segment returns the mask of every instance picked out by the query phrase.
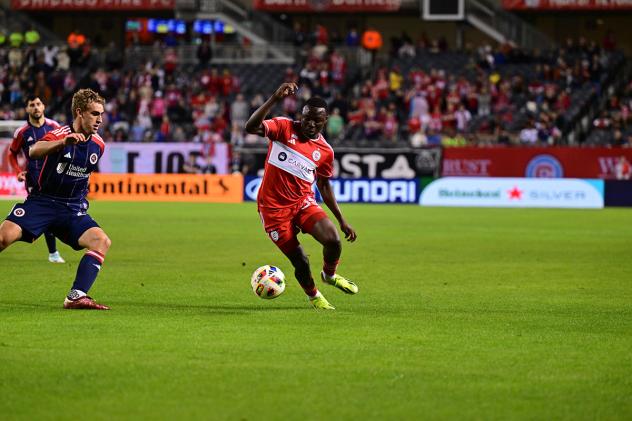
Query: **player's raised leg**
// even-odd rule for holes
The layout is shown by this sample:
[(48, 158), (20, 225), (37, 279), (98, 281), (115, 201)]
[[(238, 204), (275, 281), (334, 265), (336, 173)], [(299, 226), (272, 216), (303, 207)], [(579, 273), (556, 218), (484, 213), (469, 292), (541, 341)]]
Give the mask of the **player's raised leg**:
[(71, 309), (84, 309), (109, 310), (108, 306), (102, 305), (97, 303), (91, 298), (87, 294), (95, 281), (100, 271), (106, 255), (111, 245), (111, 241), (105, 233), (100, 227), (93, 227), (83, 232), (78, 240), (78, 245), (87, 250), (79, 263), (75, 280), (69, 293), (64, 302), (64, 308)]
[(303, 289), (308, 296), (311, 304), (317, 309), (322, 309), (331, 310), (335, 309), (317, 289), (312, 276), (308, 258), (299, 244), (295, 249), (285, 254), (290, 260), (295, 270), (295, 276)]
[(353, 282), (336, 273), (337, 268), (341, 254), (342, 248), (340, 237), (336, 228), (332, 221), (328, 218), (322, 218), (314, 226), (311, 231), (312, 236), (323, 245), (323, 269), (321, 273), (321, 279), (326, 283), (334, 286), (347, 294), (356, 294), (358, 291), (358, 286)]
[(65, 260), (61, 256), (57, 249), (56, 242), (56, 237), (50, 232), (48, 231), (44, 234), (49, 253), (49, 262), (54, 263), (65, 263)]
[(0, 252), (5, 249), (13, 243), (21, 239), (22, 235), (22, 228), (18, 225), (12, 221), (4, 220), (0, 225)]

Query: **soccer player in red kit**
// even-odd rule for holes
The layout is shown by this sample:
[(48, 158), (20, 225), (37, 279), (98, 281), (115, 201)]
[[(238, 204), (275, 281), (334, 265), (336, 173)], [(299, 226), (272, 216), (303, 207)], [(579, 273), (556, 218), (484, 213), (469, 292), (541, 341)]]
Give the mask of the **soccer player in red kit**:
[(348, 224), (342, 215), (329, 180), (333, 175), (334, 152), (321, 134), (327, 120), (327, 104), (322, 98), (312, 97), (305, 104), (300, 121), (280, 117), (264, 120), (272, 108), (286, 97), (295, 94), (298, 88), (295, 83), (283, 83), (269, 99), (253, 113), (246, 124), (246, 132), (263, 136), (270, 140), (262, 183), (257, 197), (258, 209), (265, 230), (270, 238), (289, 259), (294, 267), (296, 277), (315, 309), (335, 309), (316, 287), (311, 272), (308, 259), (296, 236), (300, 232), (309, 233), (323, 245), (323, 268), (321, 274), (322, 281), (334, 286), (348, 294), (355, 294), (359, 291), (356, 284), (336, 273), (341, 251), (340, 237), (335, 226), (315, 200), (312, 185), (316, 183), (324, 202), (336, 218), (347, 240), (353, 242), (357, 237), (355, 230)]

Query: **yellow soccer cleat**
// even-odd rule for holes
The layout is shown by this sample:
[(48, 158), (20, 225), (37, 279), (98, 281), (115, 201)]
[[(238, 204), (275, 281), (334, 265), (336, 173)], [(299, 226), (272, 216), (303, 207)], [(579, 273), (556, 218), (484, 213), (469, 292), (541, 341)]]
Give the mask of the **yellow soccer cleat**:
[(322, 281), (330, 285), (334, 286), (347, 294), (357, 294), (359, 290), (357, 285), (353, 282), (345, 278), (340, 275), (336, 274), (332, 277), (327, 276), (324, 272), (321, 272), (321, 277)]
[(322, 310), (335, 310), (335, 307), (331, 305), (323, 295), (319, 291), (314, 297), (310, 297), (309, 300), (312, 305), (315, 309)]

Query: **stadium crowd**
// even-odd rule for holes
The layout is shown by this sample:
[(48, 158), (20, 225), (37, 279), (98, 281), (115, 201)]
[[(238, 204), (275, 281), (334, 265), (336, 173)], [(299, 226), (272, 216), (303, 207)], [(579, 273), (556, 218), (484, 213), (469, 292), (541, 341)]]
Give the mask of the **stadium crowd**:
[(629, 81), (622, 92), (610, 95), (603, 110), (592, 122), (593, 130), (587, 140), (588, 144), (632, 147), (632, 81)]
[[(586, 102), (599, 93), (608, 75), (613, 45), (600, 46), (583, 38), (568, 41), (561, 47), (548, 51), (524, 51), (509, 43), (494, 47), (486, 45), (457, 52), (449, 51), (445, 40), (430, 40), (423, 35), (416, 43), (405, 33), (391, 40), (388, 59), (378, 59), (362, 46), (360, 35), (353, 27), (346, 36), (330, 35), (321, 25), (309, 35), (301, 31), (300, 26), (296, 28), (295, 45), (300, 53), (297, 65), (285, 68), (283, 80), (299, 83), (298, 97), (286, 97), (279, 112), (296, 117), (304, 100), (314, 95), (324, 97), (331, 106), (325, 135), (334, 144), (353, 142), (360, 145), (443, 145), (496, 144), (559, 145), (578, 113), (572, 103)], [(247, 135), (243, 130), (245, 121), (253, 110), (260, 106), (271, 89), (269, 81), (262, 79), (259, 85), (242, 89), (243, 76), (228, 66), (208, 65), (212, 52), (204, 42), (198, 49), (198, 66), (190, 69), (180, 65), (175, 48), (156, 43), (154, 58), (136, 67), (126, 67), (122, 52), (113, 44), (97, 52), (84, 36), (79, 43), (69, 37), (67, 46), (9, 45), (0, 46), (0, 119), (25, 119), (22, 100), (26, 93), (34, 92), (55, 112), (50, 117), (64, 123), (69, 118), (64, 102), (77, 86), (93, 88), (107, 98), (103, 138), (108, 142), (194, 141), (204, 143), (229, 142), (235, 145), (260, 144), (260, 138)], [(610, 117), (595, 121), (595, 128), (609, 130), (616, 139), (608, 144), (625, 144), (630, 111), (613, 113), (624, 101), (614, 97), (605, 113)], [(357, 64), (349, 62), (349, 48), (367, 52)], [(246, 71), (256, 71), (254, 64)]]

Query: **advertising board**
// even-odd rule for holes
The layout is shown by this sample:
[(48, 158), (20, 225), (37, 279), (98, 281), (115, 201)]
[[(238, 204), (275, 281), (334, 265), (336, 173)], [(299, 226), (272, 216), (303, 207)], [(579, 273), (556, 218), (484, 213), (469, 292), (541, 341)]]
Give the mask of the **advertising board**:
[(465, 147), (461, 148), (445, 148), (443, 152), (441, 176), (506, 177), (571, 178), (629, 179), (632, 175), (631, 167), (632, 159), (632, 149), (624, 148), (583, 148), (563, 147), (541, 148), (515, 147)]
[(243, 201), (243, 177), (239, 175), (209, 175), (187, 174), (111, 174), (93, 173), (90, 178), (90, 190), (88, 198), (92, 200), (127, 201), (160, 201), (238, 203)]
[(504, 178), (447, 177), (431, 182), (420, 194), (419, 204), (423, 206), (522, 207), (545, 208), (604, 208), (604, 180), (560, 179)]
[[(416, 179), (400, 179), (396, 180), (376, 179), (332, 179), (331, 182), (336, 198), (339, 203), (394, 203), (413, 204), (417, 203), (419, 187), (419, 181)], [(256, 201), (257, 195), (262, 178), (260, 177), (246, 177), (244, 184), (244, 201)], [(323, 200), (315, 187), (317, 201)]]

